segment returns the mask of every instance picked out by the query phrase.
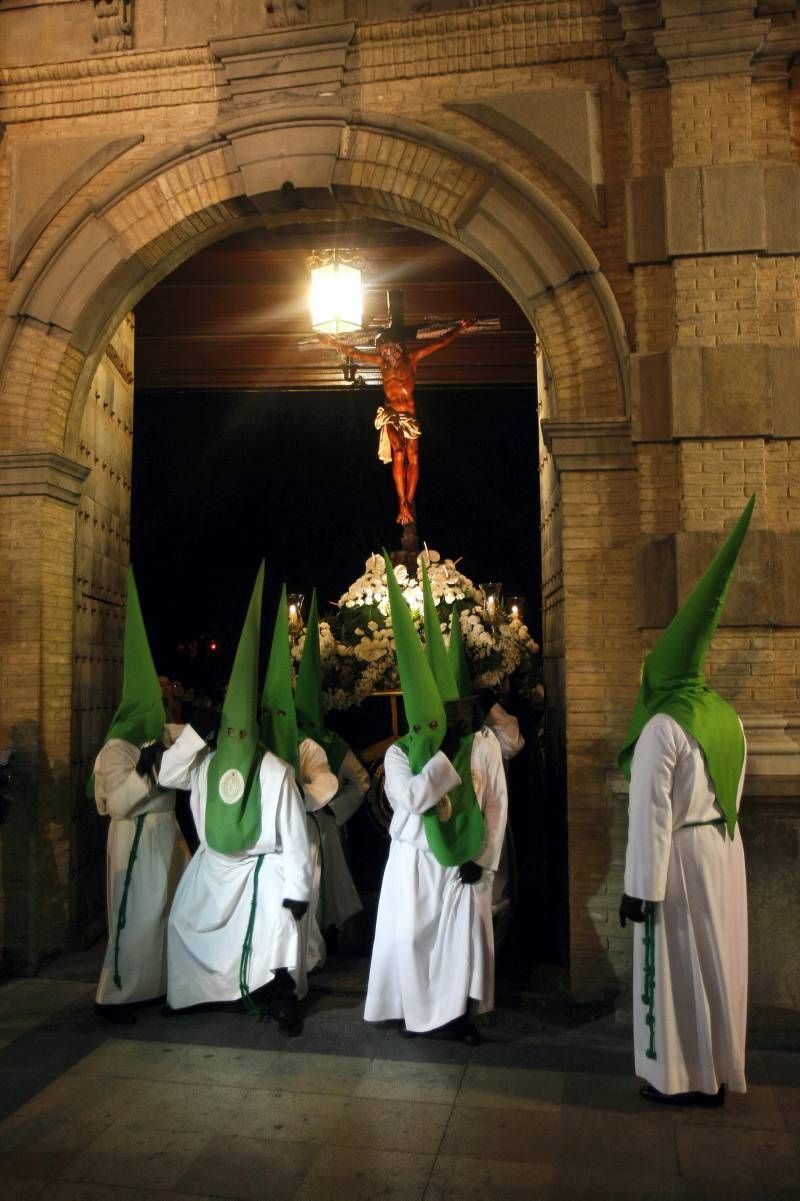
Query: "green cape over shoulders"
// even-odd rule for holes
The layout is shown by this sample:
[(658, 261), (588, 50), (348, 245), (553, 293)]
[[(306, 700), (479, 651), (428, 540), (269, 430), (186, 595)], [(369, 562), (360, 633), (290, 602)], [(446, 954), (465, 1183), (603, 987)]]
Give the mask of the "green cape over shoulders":
[(745, 755), (744, 735), (736, 712), (724, 698), (704, 684), (704, 664), (709, 645), (721, 617), (737, 558), (749, 525), (756, 498), (752, 495), (732, 530), (699, 581), (645, 659), (640, 690), (618, 763), (622, 772), (630, 779), (632, 758), (638, 738), (649, 719), (660, 713), (670, 716), (697, 741), (701, 749), (729, 835), (733, 837), (737, 820), (738, 789)]

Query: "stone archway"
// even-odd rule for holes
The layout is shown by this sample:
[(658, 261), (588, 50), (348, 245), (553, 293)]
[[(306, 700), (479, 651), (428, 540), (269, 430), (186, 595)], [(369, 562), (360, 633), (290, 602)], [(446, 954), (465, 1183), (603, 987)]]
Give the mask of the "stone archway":
[[(37, 604), (0, 636), (7, 666), (21, 682), (15, 696), (16, 721), (28, 723), (23, 741), (23, 778), (34, 802), (21, 845), (32, 865), (26, 903), (19, 899), (17, 962), (32, 963), (65, 944), (72, 920), (68, 882), (73, 865), (69, 703), (73, 653), (74, 508), (89, 468), (81, 460), (80, 429), (87, 392), (113, 332), (139, 298), (196, 250), (249, 224), (334, 215), (342, 209), (410, 224), (451, 243), (479, 261), (510, 291), (535, 328), (547, 359), (551, 387), (541, 391), (545, 647), (554, 744), (566, 751), (570, 817), (571, 907), (570, 943), (573, 984), (591, 986), (609, 979), (608, 944), (598, 937), (589, 902), (609, 874), (609, 823), (602, 799), (615, 686), (607, 670), (608, 654), (635, 656), (623, 615), (633, 609), (631, 525), (636, 514), (636, 477), (628, 431), (627, 374), (628, 348), (620, 312), (589, 246), (543, 192), (474, 148), (414, 123), (361, 112), (308, 108), (237, 118), (137, 169), (60, 230), (35, 268), (21, 272), (1, 341), (0, 456), (6, 479), (0, 498), (16, 528), (29, 528), (31, 553), (15, 566), (16, 585)], [(15, 547), (0, 545), (0, 555), (10, 557)]]

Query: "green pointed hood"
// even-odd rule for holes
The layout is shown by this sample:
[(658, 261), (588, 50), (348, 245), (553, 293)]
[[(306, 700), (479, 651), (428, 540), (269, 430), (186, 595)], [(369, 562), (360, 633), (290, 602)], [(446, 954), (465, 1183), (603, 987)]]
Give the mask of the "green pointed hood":
[(410, 611), (398, 584), (388, 556), (384, 550), (388, 592), (391, 610), (397, 664), (409, 733), (402, 739), (413, 774), (417, 774), (440, 748), (446, 731), (446, 718), (442, 699), (415, 627)]
[(315, 740), (325, 749), (331, 770), (336, 774), (350, 747), (337, 733), (326, 728), (322, 699), (321, 680), (322, 682), (317, 594), (313, 589), (303, 648), (295, 692), (295, 702), (298, 728), (301, 736), (305, 735)]
[(431, 587), (426, 565), (423, 559), (421, 566), (421, 571), (424, 607), (425, 656), (432, 672), (443, 701), (458, 699), (459, 693), (448, 656)]
[(321, 695), (321, 665), (317, 600), (316, 589), (313, 589), (306, 629), (305, 640), (295, 690), (295, 704), (299, 726), (312, 737), (316, 737), (316, 732), (324, 728), (324, 719)]
[(737, 818), (736, 801), (745, 752), (744, 740), (737, 715), (728, 702), (704, 683), (704, 664), (709, 645), (719, 623), (739, 552), (749, 525), (755, 502), (753, 495), (720, 549), (680, 609), (645, 659), (640, 690), (624, 745), (618, 757), (619, 767), (629, 779), (634, 748), (644, 726), (656, 713), (668, 714), (696, 739), (703, 752), (719, 805), (725, 818), (729, 835), (733, 837)]
[(121, 701), (105, 737), (104, 743), (113, 738), (124, 739), (136, 745), (161, 738), (166, 719), (162, 693), (143, 620), (137, 587), (132, 566), (128, 570), (127, 606), (124, 641), (123, 693)]
[(448, 658), (460, 697), (472, 696), (476, 691), (472, 681), (465, 650), (458, 611), (454, 608), (451, 618), (450, 640), (448, 648)]
[(268, 749), (294, 768), (296, 774), (299, 770), (298, 730), (292, 682), (292, 670), (287, 598), (284, 583), (277, 610), (272, 643), (262, 698), (261, 738)]
[[(413, 773), (417, 774), (440, 748), (447, 728), (446, 716), (442, 696), (416, 631), (410, 611), (402, 595), (388, 557), (384, 552), (395, 642), (396, 656), (409, 732), (396, 742), (406, 753)], [(462, 740), (453, 759), (453, 766), (463, 781), (448, 793), (445, 810), (437, 808), (421, 815), (430, 852), (442, 866), (457, 866), (479, 855), (484, 839), (484, 820), (476, 799), (471, 769), (472, 734)], [(455, 700), (455, 688), (451, 672), (449, 684)], [(437, 618), (435, 624), (441, 638)]]
[(216, 750), (209, 764), (205, 818), (205, 835), (208, 846), (216, 851), (227, 854), (236, 854), (249, 850), (259, 839), (261, 827), (261, 806), (259, 770), (264, 748), (259, 743), (258, 712), (258, 668), (264, 565), (263, 560), (258, 571), (244, 622), (223, 704)]
[[(103, 740), (103, 745), (112, 739), (122, 739), (137, 746), (161, 738), (166, 720), (162, 694), (143, 620), (133, 567), (129, 565), (127, 579), (127, 601), (124, 637), (122, 698)], [(89, 797), (94, 799), (94, 773), (91, 774), (86, 790)]]

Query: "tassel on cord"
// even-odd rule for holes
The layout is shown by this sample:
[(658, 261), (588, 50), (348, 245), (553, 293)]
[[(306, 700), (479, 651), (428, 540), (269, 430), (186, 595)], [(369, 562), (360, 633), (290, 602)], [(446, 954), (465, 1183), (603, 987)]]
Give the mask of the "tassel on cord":
[(257, 893), (258, 879), (264, 856), (263, 854), (258, 856), (253, 875), (253, 888), (248, 923), (243, 943), (240, 965), (240, 975), (239, 979), (241, 995), (246, 1011), (253, 1016), (261, 1016), (262, 1011), (254, 1001), (248, 985), (249, 966), (252, 953), (253, 934), (257, 907)]
[(142, 814), (135, 819), (136, 827), (127, 865), (122, 895), (119, 906), (116, 925), (114, 949), (114, 974), (113, 979), (117, 988), (121, 990), (122, 982), (119, 967), (120, 940), (122, 931), (126, 925), (127, 909), (127, 902), (134, 864), (137, 857), (144, 821), (146, 815)]
[(643, 936), (644, 949), (643, 968), (643, 985), (642, 1002), (647, 1008), (645, 1023), (649, 1028), (649, 1045), (645, 1053), (646, 1057), (653, 1060), (657, 1058), (655, 1047), (655, 948), (654, 925), (654, 903), (647, 900), (644, 904), (645, 918)]

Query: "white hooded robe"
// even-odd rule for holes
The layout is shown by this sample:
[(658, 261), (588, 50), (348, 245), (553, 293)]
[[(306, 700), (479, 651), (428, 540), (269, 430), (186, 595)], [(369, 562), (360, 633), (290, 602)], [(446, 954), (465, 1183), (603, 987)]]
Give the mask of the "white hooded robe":
[[(731, 841), (724, 825), (692, 824), (719, 821), (721, 814), (698, 742), (669, 716), (660, 713), (648, 721), (638, 739), (632, 761), (624, 891), (630, 896), (654, 902), (655, 966), (654, 1006), (655, 1058), (648, 1057), (650, 1031), (645, 1021), (649, 1007), (643, 1001), (644, 923), (635, 923), (633, 981), (635, 1072), (664, 1094), (698, 1091), (714, 1095), (723, 1083), (733, 1092), (746, 1092), (744, 1065), (747, 1005), (748, 955), (745, 864), (740, 827)], [(737, 805), (741, 798), (744, 775), (743, 766)]]
[(321, 840), (321, 861), (322, 873), (320, 903), (318, 917), (320, 928), (325, 929), (332, 925), (341, 930), (347, 920), (362, 909), (362, 904), (353, 880), (342, 843), (340, 830), (361, 804), (369, 786), (369, 777), (366, 770), (353, 752), (349, 750), (344, 757), (337, 773), (337, 792), (325, 810), (316, 814)]
[[(493, 732), (499, 743), (504, 765), (517, 756), (525, 746), (525, 738), (521, 733), (518, 719), (496, 702), (489, 710), (485, 718), (485, 726)], [(511, 826), (508, 822), (500, 858), (494, 878), (492, 902), (493, 913), (497, 914), (510, 906), (509, 886), (509, 839), (511, 835)]]
[(163, 757), (159, 779), (166, 786), (191, 790), (191, 808), (200, 843), (175, 895), (168, 931), (168, 1004), (177, 1010), (202, 1003), (235, 1001), (241, 996), (240, 967), (252, 902), (255, 872), (259, 857), (263, 857), (257, 883), (256, 914), (246, 983), (251, 993), (271, 980), (277, 968), (287, 968), (296, 980), (299, 997), (305, 995), (302, 926), (283, 905), (284, 898), (307, 902), (312, 890), (312, 867), (303, 806), (291, 767), (269, 752), (264, 752), (259, 771), (261, 798), (261, 831), (253, 847), (239, 854), (222, 854), (207, 846), (205, 826), (208, 769), (214, 753), (189, 725)]
[[(94, 765), (94, 798), (99, 814), (110, 817), (107, 845), (107, 906), (109, 938), (95, 1000), (104, 1005), (143, 1002), (163, 996), (167, 989), (167, 920), (176, 887), (190, 855), (175, 820), (175, 794), (157, 785), (153, 772), (143, 777), (135, 771), (140, 752), (136, 745), (114, 737), (101, 748)], [(135, 860), (131, 867), (124, 928), (119, 931), (119, 951), (115, 954), (120, 909), (138, 817), (144, 816)], [(167, 727), (163, 737), (169, 742), (181, 727)], [(115, 959), (118, 964), (121, 988), (114, 983)]]
[(324, 815), (319, 812), (332, 800), (338, 786), (337, 778), (330, 768), (324, 748), (312, 738), (304, 737), (298, 746), (299, 777), (303, 792), (307, 819), (307, 829), (313, 876), (313, 881), (308, 913), (303, 920), (303, 945), (304, 949), (303, 988), (307, 991), (306, 974), (314, 969), (323, 965), (326, 957), (325, 943), (318, 921), (322, 868), (320, 848)]
[(391, 846), (381, 888), (365, 1011), (366, 1021), (403, 1019), (408, 1030), (422, 1032), (436, 1029), (468, 1012), (487, 1012), (494, 1004), (494, 948), (491, 908), (492, 878), (498, 862), (506, 824), (507, 794), (500, 747), (494, 735), (485, 728), (474, 736), (470, 765), (477, 799), (485, 820), (485, 842), (476, 860), (485, 870), (476, 885), (461, 884), (457, 867), (442, 867), (429, 850), (422, 815), (462, 781), (449, 760), (441, 750), (414, 776), (405, 752), (395, 743), (385, 756), (385, 792), (394, 812), (390, 828)]

